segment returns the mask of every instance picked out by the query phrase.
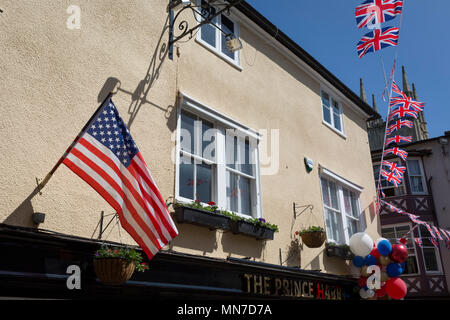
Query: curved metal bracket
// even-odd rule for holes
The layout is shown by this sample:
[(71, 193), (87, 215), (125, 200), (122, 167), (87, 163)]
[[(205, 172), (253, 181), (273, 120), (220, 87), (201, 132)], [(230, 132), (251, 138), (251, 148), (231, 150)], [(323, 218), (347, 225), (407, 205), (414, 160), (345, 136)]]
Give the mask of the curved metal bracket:
[[(169, 15), (169, 41), (168, 43), (169, 51), (168, 55), (171, 60), (173, 59), (173, 44), (185, 37), (187, 35), (189, 35), (189, 41), (193, 36), (193, 32), (205, 24), (210, 24), (222, 32), (226, 37), (230, 37), (232, 35), (225, 32), (211, 21), (215, 18), (224, 12), (230, 10), (230, 8), (243, 1), (241, 0), (230, 1), (227, 3), (218, 3), (215, 1), (205, 1), (207, 5), (194, 5), (192, 2), (185, 6), (174, 16), (174, 7), (180, 4), (180, 0), (170, 0), (168, 7)], [(177, 28), (182, 32), (178, 35), (175, 35), (174, 31), (177, 19), (181, 16), (180, 15), (187, 10), (190, 10), (198, 24), (189, 29), (189, 23), (186, 19), (179, 22)], [(196, 20), (198, 16), (201, 17), (201, 21)], [(217, 7), (223, 7), (219, 10), (215, 11)], [(210, 4), (214, 2), (214, 7)]]

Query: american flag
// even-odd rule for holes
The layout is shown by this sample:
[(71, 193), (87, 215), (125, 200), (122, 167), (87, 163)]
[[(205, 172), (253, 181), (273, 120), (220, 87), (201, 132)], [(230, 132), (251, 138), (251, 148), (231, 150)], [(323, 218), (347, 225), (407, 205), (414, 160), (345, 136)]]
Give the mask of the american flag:
[(395, 185), (395, 187), (397, 187), (401, 184), (402, 178), (402, 176), (398, 176), (395, 172), (389, 172), (383, 169), (381, 169), (381, 175), (389, 182)]
[(116, 210), (122, 226), (140, 246), (150, 259), (172, 239), (178, 235), (178, 231), (170, 216), (168, 209), (129, 131), (118, 112), (110, 97), (108, 97), (82, 131), (64, 156), (63, 163), (92, 187)]
[(412, 116), (410, 117), (417, 118), (418, 116), (418, 112), (404, 107), (405, 106), (400, 105), (398, 108), (391, 110), (390, 115), (389, 113), (388, 121), (390, 121), (397, 117), (401, 119), (407, 116)]
[(389, 135), (393, 133), (403, 127), (413, 128), (413, 122), (408, 120), (403, 120), (399, 119), (393, 124), (389, 126), (388, 127), (386, 131), (386, 135)]
[(389, 46), (396, 46), (398, 42), (399, 32), (399, 28), (389, 27), (381, 29), (376, 29), (371, 32), (366, 34), (360, 41), (357, 45), (357, 49), (358, 55), (361, 59), (367, 52), (374, 52), (382, 49)]
[(385, 150), (383, 155), (385, 156), (389, 154), (393, 154), (401, 158), (405, 161), (406, 161), (408, 153), (404, 150), (401, 149), (397, 147), (396, 147), (389, 149)]
[(402, 166), (398, 166), (398, 164), (394, 162), (390, 162), (386, 160), (383, 160), (382, 163), (382, 165), (386, 166), (390, 169), (389, 170), (395, 173), (399, 176), (403, 176), (404, 172), (406, 171), (406, 167)]
[(400, 90), (395, 81), (393, 81), (392, 88), (395, 93), (401, 96), (399, 97), (392, 97), (390, 101), (390, 106), (393, 107), (397, 106), (401, 106), (406, 109), (416, 111), (416, 112), (423, 111), (424, 107), (425, 104), (423, 102), (415, 101), (413, 100)]
[(412, 142), (412, 136), (402, 136), (396, 135), (396, 136), (389, 138), (386, 139), (385, 147), (391, 144), (392, 143), (396, 143), (398, 144), (402, 142)]
[(383, 23), (390, 20), (394, 19), (397, 15), (401, 14), (403, 6), (403, 0), (368, 0), (359, 5), (355, 10), (355, 16), (357, 23), (358, 28), (362, 28), (370, 25)]

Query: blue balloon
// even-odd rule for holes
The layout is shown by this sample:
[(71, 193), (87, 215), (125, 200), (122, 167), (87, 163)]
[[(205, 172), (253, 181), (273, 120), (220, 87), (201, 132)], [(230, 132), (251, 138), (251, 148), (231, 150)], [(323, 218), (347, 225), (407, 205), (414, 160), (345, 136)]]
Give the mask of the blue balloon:
[(353, 264), (357, 267), (362, 267), (364, 264), (364, 258), (360, 256), (355, 256), (353, 259)]
[(387, 240), (382, 240), (378, 243), (377, 248), (379, 253), (384, 256), (388, 256), (391, 252), (392, 251), (392, 247), (391, 243)]
[(376, 265), (377, 261), (375, 257), (369, 254), (369, 255), (366, 256), (364, 260), (364, 265), (370, 266), (372, 265)]
[(407, 263), (403, 262), (400, 264), (402, 269), (402, 274), (404, 272), (406, 264)]
[(400, 264), (396, 263), (391, 263), (386, 267), (386, 271), (388, 275), (388, 276), (392, 278), (397, 277), (402, 274), (403, 270), (402, 266)]

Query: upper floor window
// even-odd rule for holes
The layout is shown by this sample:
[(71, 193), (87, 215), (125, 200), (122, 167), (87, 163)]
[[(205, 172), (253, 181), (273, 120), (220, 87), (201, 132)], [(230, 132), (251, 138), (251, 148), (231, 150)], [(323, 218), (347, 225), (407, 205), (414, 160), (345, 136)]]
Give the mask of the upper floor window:
[(335, 180), (322, 177), (321, 182), (322, 194), (324, 210), (326, 230), (328, 241), (334, 242), (339, 244), (348, 243), (352, 235), (363, 230), (364, 228), (360, 206), (359, 193), (349, 188), (345, 185)]
[[(410, 225), (394, 225), (392, 226), (386, 226), (382, 227), (381, 233), (383, 237), (387, 239), (392, 243), (398, 243), (399, 240), (410, 231)], [(412, 237), (408, 236), (406, 246), (408, 250), (408, 257), (405, 263), (405, 269), (403, 273), (405, 275), (412, 275), (419, 274), (416, 252)]]
[(247, 136), (244, 132), (227, 126), (226, 120), (222, 122), (218, 119), (207, 119), (200, 115), (182, 109), (178, 121), (178, 143), (176, 197), (178, 201), (189, 202), (199, 199), (204, 205), (213, 200), (220, 209), (230, 211), (248, 217), (261, 217), (261, 209), (259, 191), (259, 163), (257, 155), (258, 142), (256, 138)]
[(323, 120), (326, 124), (330, 126), (334, 129), (341, 133), (344, 133), (343, 124), (342, 110), (341, 106), (338, 101), (333, 98), (328, 92), (322, 90), (321, 93), (322, 104)]
[[(224, 14), (220, 14), (211, 21), (211, 23), (202, 25), (198, 33), (197, 40), (211, 50), (220, 56), (233, 63), (239, 66), (239, 51), (232, 52), (227, 49), (226, 42), (226, 35), (232, 34), (236, 37), (239, 37), (239, 32), (237, 23), (233, 21), (230, 17)], [(216, 11), (215, 7), (211, 7), (210, 15), (214, 15)], [(203, 6), (204, 0), (199, 1)], [(200, 21), (204, 20), (202, 17)]]
[(413, 194), (424, 194), (427, 192), (426, 189), (425, 177), (421, 161), (417, 159), (408, 159), (407, 162), (407, 170), (409, 178), (410, 186), (412, 195)]
[[(426, 227), (421, 224), (418, 229), (419, 236), (422, 240), (422, 250), (424, 263), (425, 273), (440, 273), (441, 271), (440, 262), (439, 251), (433, 244), (430, 237), (430, 234)], [(428, 223), (431, 225), (433, 223)]]
[[(405, 184), (403, 178), (401, 184), (397, 187), (396, 187), (391, 183), (387, 181), (384, 177), (379, 175), (380, 171), (380, 164), (375, 164), (373, 167), (374, 176), (376, 188), (378, 189), (379, 177), (381, 184), (381, 188), (386, 196), (387, 197), (399, 196), (402, 195), (406, 194)], [(402, 162), (401, 164), (399, 160), (388, 160), (391, 162), (395, 163), (399, 166), (402, 166)]]

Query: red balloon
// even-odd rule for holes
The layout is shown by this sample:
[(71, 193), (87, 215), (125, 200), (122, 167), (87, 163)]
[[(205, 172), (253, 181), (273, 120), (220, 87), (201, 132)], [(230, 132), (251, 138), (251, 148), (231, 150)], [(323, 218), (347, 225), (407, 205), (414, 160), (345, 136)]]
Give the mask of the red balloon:
[(398, 263), (401, 263), (406, 261), (408, 257), (408, 251), (405, 245), (401, 244), (396, 244), (392, 246), (392, 250), (389, 257), (390, 257), (391, 260)]
[(387, 295), (388, 294), (392, 299), (396, 299), (399, 300), (405, 297), (405, 296), (407, 292), (407, 288), (405, 283), (402, 279), (398, 278), (390, 278), (390, 279), (386, 281), (385, 290)]
[(370, 255), (374, 256), (377, 260), (381, 255), (378, 251), (379, 250), (375, 247), (370, 253)]
[(361, 288), (365, 287), (367, 283), (367, 277), (365, 277), (361, 276), (358, 280), (358, 283)]
[(378, 297), (384, 297), (386, 294), (386, 290), (384, 286), (381, 287), (381, 288), (375, 291), (375, 295)]

